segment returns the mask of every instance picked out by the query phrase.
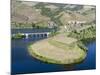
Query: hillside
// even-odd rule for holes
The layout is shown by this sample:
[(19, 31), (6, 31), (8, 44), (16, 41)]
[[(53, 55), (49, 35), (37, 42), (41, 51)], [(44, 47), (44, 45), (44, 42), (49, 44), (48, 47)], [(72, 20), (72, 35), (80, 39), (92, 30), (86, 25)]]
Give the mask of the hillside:
[(35, 26), (46, 27), (50, 27), (48, 26), (50, 23), (50, 26), (52, 22), (58, 26), (60, 25), (61, 26), (68, 24), (68, 21), (86, 21), (87, 23), (91, 23), (95, 21), (95, 6), (88, 6), (84, 5), (86, 6), (80, 5), (64, 4), (49, 3), (35, 2), (30, 2), (20, 1), (12, 0), (11, 13), (11, 23), (12, 23), (11, 27), (14, 28), (32, 28), (32, 25), (34, 22)]

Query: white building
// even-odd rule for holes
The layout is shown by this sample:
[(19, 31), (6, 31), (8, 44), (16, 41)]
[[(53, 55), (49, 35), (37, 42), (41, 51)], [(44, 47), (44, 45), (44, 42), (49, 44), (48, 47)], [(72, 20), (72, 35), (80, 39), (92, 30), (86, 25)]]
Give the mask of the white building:
[(67, 22), (69, 23), (67, 24), (82, 24), (86, 23), (86, 21), (82, 21), (72, 20)]

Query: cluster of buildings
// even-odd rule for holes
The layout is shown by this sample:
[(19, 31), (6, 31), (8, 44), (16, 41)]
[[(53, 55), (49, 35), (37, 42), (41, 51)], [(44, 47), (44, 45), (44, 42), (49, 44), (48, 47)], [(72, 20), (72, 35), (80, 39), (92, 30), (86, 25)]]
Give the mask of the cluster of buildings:
[(82, 21), (72, 20), (71, 21), (67, 21), (69, 22), (65, 25), (64, 24), (64, 28), (68, 31), (74, 30), (80, 28), (85, 24), (86, 24), (86, 21)]
[(87, 22), (85, 21), (81, 21), (71, 20), (73, 21), (68, 21), (68, 24), (85, 24)]
[[(86, 21), (73, 20), (69, 20), (71, 21), (68, 21), (66, 25), (62, 25), (64, 26), (63, 29), (64, 30), (69, 31), (81, 28), (81, 27), (87, 23)], [(58, 25), (52, 21), (51, 21), (49, 22), (48, 23), (48, 28), (53, 28)]]

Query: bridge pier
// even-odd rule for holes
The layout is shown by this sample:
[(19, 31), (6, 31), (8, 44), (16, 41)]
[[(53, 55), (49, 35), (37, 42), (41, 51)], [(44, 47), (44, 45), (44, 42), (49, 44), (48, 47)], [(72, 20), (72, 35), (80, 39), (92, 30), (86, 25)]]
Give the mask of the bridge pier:
[(28, 39), (29, 34), (25, 34), (26, 39)]
[(47, 36), (48, 38), (50, 33), (48, 31)]

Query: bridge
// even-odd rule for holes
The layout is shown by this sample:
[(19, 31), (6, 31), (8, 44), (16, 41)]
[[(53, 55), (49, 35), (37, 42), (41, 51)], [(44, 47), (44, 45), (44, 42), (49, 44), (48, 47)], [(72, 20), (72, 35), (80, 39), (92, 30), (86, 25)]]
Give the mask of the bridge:
[(21, 34), (25, 35), (26, 39), (30, 37), (28, 36), (34, 36), (36, 38), (40, 38), (49, 37), (49, 32), (43, 32), (39, 33), (23, 33)]
[[(33, 36), (35, 38), (45, 38), (49, 37), (50, 32), (43, 32), (31, 33), (22, 33), (20, 32), (21, 35), (25, 35), (26, 40), (27, 39), (31, 36)], [(18, 33), (14, 33), (16, 34), (12, 34), (12, 36), (14, 36)]]

